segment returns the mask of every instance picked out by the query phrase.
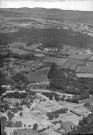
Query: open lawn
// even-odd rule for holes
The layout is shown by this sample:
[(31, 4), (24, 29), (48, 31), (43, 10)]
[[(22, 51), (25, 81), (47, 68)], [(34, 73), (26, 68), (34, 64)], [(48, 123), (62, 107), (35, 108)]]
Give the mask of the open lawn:
[(47, 75), (47, 74), (49, 70), (49, 68), (45, 68), (43, 69), (35, 72), (31, 72), (28, 74), (23, 74), (26, 76), (27, 80), (29, 80), (31, 82), (48, 82)]

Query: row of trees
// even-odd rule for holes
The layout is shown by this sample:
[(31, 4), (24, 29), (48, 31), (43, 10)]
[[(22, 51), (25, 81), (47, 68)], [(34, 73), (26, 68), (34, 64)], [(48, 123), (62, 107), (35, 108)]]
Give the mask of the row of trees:
[(11, 92), (6, 94), (6, 95), (3, 96), (4, 99), (5, 97), (8, 98), (25, 98), (27, 95), (27, 93), (21, 93), (18, 91), (16, 91), (12, 93)]
[(54, 118), (58, 118), (59, 116), (59, 114), (57, 113), (48, 112), (47, 114), (47, 118), (48, 116), (49, 120), (52, 120)]
[(47, 115), (47, 117), (51, 120), (54, 118), (58, 118), (59, 116), (59, 114), (65, 113), (69, 110), (66, 108), (62, 108), (60, 109), (52, 112), (48, 112)]
[(55, 100), (58, 101), (59, 101), (60, 98), (59, 97), (56, 93), (52, 92), (51, 93), (49, 92), (50, 93), (46, 92), (45, 93), (43, 92), (42, 94), (49, 98), (51, 101), (53, 98), (53, 94), (55, 96)]
[(11, 120), (7, 121), (6, 127), (22, 127), (22, 122), (20, 121), (12, 122), (14, 121)]

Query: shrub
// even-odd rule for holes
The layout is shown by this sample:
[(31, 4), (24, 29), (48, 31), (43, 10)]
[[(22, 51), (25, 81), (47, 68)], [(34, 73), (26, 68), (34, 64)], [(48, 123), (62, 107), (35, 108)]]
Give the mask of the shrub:
[(14, 125), (14, 124), (10, 119), (8, 122), (7, 120), (7, 124), (6, 127), (13, 127)]
[(22, 127), (22, 122), (20, 121), (16, 121), (14, 126), (17, 127)]
[(5, 131), (0, 134), (2, 135), (7, 135), (7, 133)]
[(15, 107), (13, 108), (11, 108), (11, 110), (13, 113), (17, 113), (18, 111), (19, 110)]
[(60, 116), (58, 115), (60, 114), (56, 113), (54, 114), (55, 118), (58, 118)]
[(15, 105), (15, 107), (18, 107), (19, 106), (19, 102), (16, 102)]
[(18, 106), (17, 108), (20, 112), (21, 110), (22, 112), (23, 108), (22, 106)]
[(1, 121), (1, 132), (4, 132), (6, 126), (7, 120), (8, 119), (4, 116), (2, 116), (1, 119), (0, 123)]
[(21, 116), (22, 118), (23, 112), (20, 112), (19, 116), (20, 114), (20, 118)]
[(9, 110), (7, 115), (10, 121), (14, 116), (14, 114), (10, 111)]
[(16, 130), (14, 130), (13, 133), (13, 135), (18, 135)]
[(54, 116), (52, 113), (48, 112), (47, 115), (50, 120), (52, 120)]

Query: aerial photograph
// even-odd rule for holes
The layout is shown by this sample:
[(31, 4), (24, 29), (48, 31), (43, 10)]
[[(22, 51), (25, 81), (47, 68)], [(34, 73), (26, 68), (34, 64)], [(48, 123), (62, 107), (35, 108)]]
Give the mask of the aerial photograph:
[(93, 134), (93, 0), (0, 0), (0, 117), (1, 135), (72, 135)]

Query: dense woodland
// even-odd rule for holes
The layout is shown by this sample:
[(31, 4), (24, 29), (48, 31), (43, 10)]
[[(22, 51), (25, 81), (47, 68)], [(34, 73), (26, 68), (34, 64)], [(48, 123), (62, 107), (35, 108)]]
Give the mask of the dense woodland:
[[(33, 28), (29, 29), (25, 28), (20, 28), (18, 32), (12, 33), (13, 34), (9, 33), (8, 34), (6, 33), (0, 33), (0, 44), (4, 46), (13, 42), (22, 41), (29, 44), (30, 46), (33, 43), (42, 43), (42, 48), (49, 47), (54, 48), (52, 47), (57, 47), (62, 48), (63, 43), (65, 45), (67, 45), (77, 47), (85, 48), (89, 47), (87, 48), (93, 48), (93, 46), (90, 46), (93, 44), (93, 40), (92, 37), (88, 36), (87, 34), (83, 34), (78, 32), (75, 32), (70, 29), (68, 30), (52, 28), (38, 29)], [(76, 34), (74, 35), (71, 34)]]
[(74, 70), (67, 68), (68, 69), (63, 68), (59, 68), (55, 63), (52, 63), (50, 69), (50, 71), (48, 73), (48, 78), (50, 81), (50, 86), (49, 84), (50, 89), (53, 89), (57, 91), (64, 92), (77, 95), (81, 95), (80, 98), (81, 99), (89, 97), (89, 94), (93, 94), (93, 78), (77, 78), (76, 73)]

